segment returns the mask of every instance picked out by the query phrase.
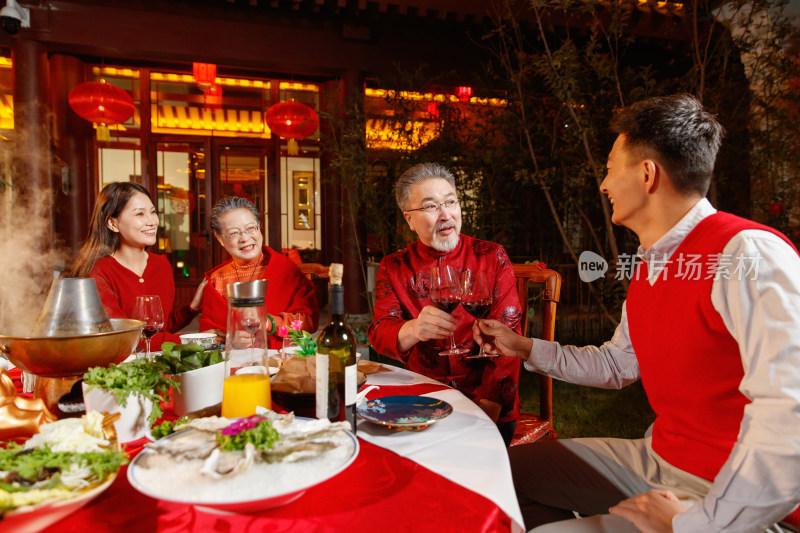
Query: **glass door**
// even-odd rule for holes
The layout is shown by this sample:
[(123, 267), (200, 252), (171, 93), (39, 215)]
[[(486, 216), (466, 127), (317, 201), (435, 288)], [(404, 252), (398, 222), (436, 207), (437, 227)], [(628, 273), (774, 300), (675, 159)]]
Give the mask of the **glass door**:
[[(219, 183), (219, 193), (215, 195), (215, 201), (220, 198), (228, 196), (236, 196), (245, 198), (253, 203), (260, 213), (264, 242), (268, 243), (269, 228), (268, 221), (268, 195), (267, 191), (268, 177), (268, 159), (269, 147), (227, 143), (220, 143), (215, 146), (215, 153), (218, 161)], [(217, 263), (229, 259), (229, 254), (214, 240), (214, 255)]]
[(208, 212), (210, 208), (211, 180), (207, 178), (208, 163), (207, 159), (208, 147), (205, 142), (170, 142), (155, 142), (157, 189), (157, 208), (160, 214), (158, 248), (169, 260), (172, 265), (178, 294), (175, 303), (184, 301), (182, 292), (191, 292), (202, 279), (205, 272), (211, 268), (210, 235), (208, 224)]

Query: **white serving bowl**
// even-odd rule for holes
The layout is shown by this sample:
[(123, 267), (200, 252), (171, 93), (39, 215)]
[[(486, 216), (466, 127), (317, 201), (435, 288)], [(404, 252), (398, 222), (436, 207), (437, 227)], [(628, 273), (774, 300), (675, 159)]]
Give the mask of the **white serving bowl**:
[(180, 416), (216, 405), (221, 404), (224, 375), (224, 361), (210, 366), (173, 375), (172, 378), (180, 384), (180, 392), (176, 388), (173, 393), (173, 408), (176, 415)]

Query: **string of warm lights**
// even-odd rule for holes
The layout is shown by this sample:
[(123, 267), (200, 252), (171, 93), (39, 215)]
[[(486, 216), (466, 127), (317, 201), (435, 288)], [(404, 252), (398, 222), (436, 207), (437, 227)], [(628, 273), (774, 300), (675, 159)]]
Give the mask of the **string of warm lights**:
[[(213, 82), (224, 87), (249, 89), (266, 93), (252, 101), (255, 105), (248, 107), (226, 105), (208, 106), (197, 91), (185, 91), (175, 94), (170, 90), (153, 89), (156, 100), (151, 104), (151, 128), (154, 133), (232, 137), (271, 138), (272, 134), (264, 119), (264, 102), (269, 101), (268, 95), (273, 83), (278, 83), (280, 91), (319, 93), (319, 85), (311, 83), (216, 76)], [(368, 118), (366, 125), (367, 144), (372, 149), (413, 149), (429, 142), (438, 134), (435, 120), (410, 120), (402, 124), (388, 117)], [(463, 87), (461, 96), (436, 92), (395, 91), (370, 88), (365, 89), (365, 98), (372, 99), (400, 98), (416, 102), (457, 104), (498, 107), (508, 105), (505, 99), (472, 96), (471, 88)], [(109, 66), (96, 66), (91, 70), (96, 78), (138, 80), (141, 74), (139, 69)], [(180, 84), (194, 87), (197, 83), (193, 75), (183, 73), (151, 71), (149, 77), (152, 82)], [(13, 129), (13, 98), (9, 95), (0, 95), (0, 129)], [(125, 123), (109, 125), (108, 129), (123, 137), (132, 134), (141, 122), (138, 101), (135, 115)], [(0, 68), (12, 68), (11, 58), (0, 57)]]

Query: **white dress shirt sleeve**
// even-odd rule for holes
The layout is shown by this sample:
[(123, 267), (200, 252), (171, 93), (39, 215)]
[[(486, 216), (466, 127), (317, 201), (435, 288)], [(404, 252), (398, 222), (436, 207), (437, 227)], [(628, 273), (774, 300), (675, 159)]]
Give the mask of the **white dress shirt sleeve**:
[(787, 515), (795, 506), (800, 494), (800, 257), (781, 239), (770, 233), (758, 230), (747, 230), (735, 235), (722, 252), (735, 266), (739, 257), (761, 257), (757, 274), (742, 280), (732, 270), (729, 277), (716, 279), (712, 286), (712, 303), (740, 348), (744, 374), (739, 390), (752, 401), (746, 406), (737, 441), (728, 459), (716, 477), (708, 495), (689, 510), (673, 518), (673, 531), (678, 532), (701, 532), (724, 531), (728, 533), (759, 531)]
[(626, 308), (624, 303), (620, 321), (611, 340), (600, 346), (563, 346), (558, 343), (534, 339), (531, 351), (528, 358), (523, 364), (528, 371), (537, 371), (555, 378), (575, 384), (605, 388), (619, 389), (636, 381), (640, 377), (638, 364), (629, 335)]

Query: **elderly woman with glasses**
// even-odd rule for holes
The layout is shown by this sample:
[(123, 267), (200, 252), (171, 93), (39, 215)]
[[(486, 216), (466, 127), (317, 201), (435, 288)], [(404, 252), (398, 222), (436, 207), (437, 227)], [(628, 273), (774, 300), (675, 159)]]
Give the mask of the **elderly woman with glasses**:
[(319, 312), (313, 285), (288, 258), (263, 244), (259, 212), (249, 200), (239, 197), (226, 197), (219, 201), (212, 210), (210, 216), (210, 226), (217, 239), (230, 255), (231, 259), (206, 273), (207, 284), (203, 298), (202, 316), (199, 320), (200, 331), (209, 331), (218, 334), (218, 342), (225, 342), (228, 303), (226, 295), (226, 284), (263, 279), (268, 280), (266, 296), (268, 339), (269, 348), (280, 349), (282, 341), (274, 335), (281, 326), (287, 326), (300, 320), (302, 330), (313, 332), (318, 328)]

